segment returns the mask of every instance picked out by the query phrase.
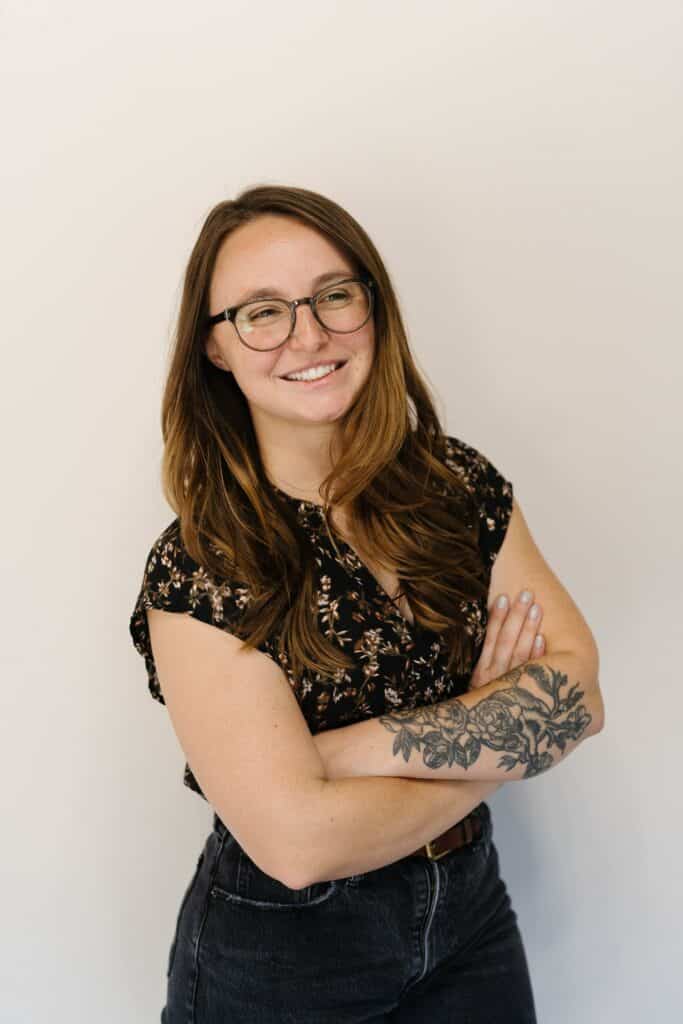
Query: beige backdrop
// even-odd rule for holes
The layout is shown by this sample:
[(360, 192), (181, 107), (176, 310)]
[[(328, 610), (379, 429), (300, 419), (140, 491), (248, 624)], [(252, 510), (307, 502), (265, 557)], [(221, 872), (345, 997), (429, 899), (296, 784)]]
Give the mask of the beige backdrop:
[(210, 823), (210, 809), (182, 785), (183, 758), (164, 709), (148, 696), (143, 664), (128, 638), (128, 620), (150, 543), (173, 516), (159, 493), (160, 391), (182, 271), (202, 221), (212, 204), (255, 182), (295, 184), (328, 193), (367, 226), (393, 274), (419, 363), (437, 392), (448, 430), (484, 451), (511, 481), (540, 548), (577, 601), (600, 642), (607, 728), (548, 775), (502, 788), (491, 801), (501, 866), (524, 932), (541, 1024), (628, 1024), (675, 1019), (681, 1008), (681, 610), (681, 419), (674, 409), (681, 389), (682, 81), (683, 10), (677, 0), (649, 2), (333, 2), (97, 3), (5, 0), (0, 9), (3, 246), (3, 516), (2, 855), (2, 1020), (142, 1024), (159, 1018), (167, 953), (180, 899)]

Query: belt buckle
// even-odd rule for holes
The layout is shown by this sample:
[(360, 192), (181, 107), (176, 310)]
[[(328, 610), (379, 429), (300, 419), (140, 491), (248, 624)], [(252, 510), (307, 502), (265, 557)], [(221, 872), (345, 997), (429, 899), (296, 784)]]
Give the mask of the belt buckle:
[(432, 851), (432, 843), (435, 841), (430, 841), (424, 845), (427, 852), (427, 857), (431, 860), (435, 861), (446, 855), (450, 851), (449, 848), (444, 849), (441, 853), (436, 853)]

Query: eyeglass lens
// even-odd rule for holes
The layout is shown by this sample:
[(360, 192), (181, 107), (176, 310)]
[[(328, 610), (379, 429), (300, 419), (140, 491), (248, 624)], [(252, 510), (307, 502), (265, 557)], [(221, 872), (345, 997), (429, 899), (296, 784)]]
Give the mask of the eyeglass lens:
[[(241, 337), (250, 347), (264, 350), (276, 347), (284, 342), (290, 332), (291, 324), (290, 308), (283, 300), (267, 299), (252, 302), (240, 307), (235, 318), (235, 325)], [(367, 321), (370, 310), (370, 289), (361, 282), (351, 281), (333, 285), (319, 294), (316, 306), (317, 315), (327, 329), (335, 332), (349, 333), (359, 329)]]

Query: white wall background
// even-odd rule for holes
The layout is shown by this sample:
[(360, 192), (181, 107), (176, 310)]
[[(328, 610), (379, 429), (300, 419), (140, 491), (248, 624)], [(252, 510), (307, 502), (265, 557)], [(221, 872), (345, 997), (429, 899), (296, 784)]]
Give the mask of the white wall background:
[(501, 789), (491, 801), (502, 869), (524, 934), (541, 1023), (674, 1021), (683, 1007), (680, 754), (681, 526), (681, 313), (683, 10), (677, 0), (537, 2), (248, 2), (97, 4), (67, 0), (4, 0), (0, 7), (3, 341), (2, 348), (3, 530), (2, 840), (1, 1019), (12, 1024), (40, 1021), (133, 1024), (157, 1020), (164, 993), (164, 969), (179, 900), (211, 822), (210, 808), (181, 784), (183, 759), (166, 713), (147, 693), (143, 663), (129, 642), (128, 622), (148, 547), (172, 516), (159, 491), (160, 394), (183, 268), (202, 221), (212, 204), (255, 182), (295, 184), (324, 192), (349, 208), (374, 238), (396, 283), (419, 363), (438, 393), (449, 430), (483, 450), (510, 477), (540, 548), (577, 601), (600, 643), (607, 728), (545, 777)]

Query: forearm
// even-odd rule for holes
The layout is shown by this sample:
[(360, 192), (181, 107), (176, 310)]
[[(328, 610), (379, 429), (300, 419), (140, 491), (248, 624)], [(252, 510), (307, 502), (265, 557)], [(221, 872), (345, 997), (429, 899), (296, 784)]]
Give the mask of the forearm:
[(317, 798), (308, 802), (308, 814), (304, 822), (299, 822), (299, 835), (305, 836), (305, 849), (301, 851), (299, 861), (304, 877), (300, 885), (363, 873), (392, 863), (413, 852), (459, 821), (500, 787), (501, 783), (445, 780), (423, 780), (388, 778), (344, 778), (322, 781)]
[(315, 737), (329, 779), (374, 775), (447, 780), (511, 781), (530, 778), (550, 769), (570, 754), (584, 739), (602, 730), (604, 710), (597, 677), (597, 662), (590, 653), (558, 652), (514, 668), (490, 683), (458, 697), (409, 710), (403, 709), (321, 734)]

